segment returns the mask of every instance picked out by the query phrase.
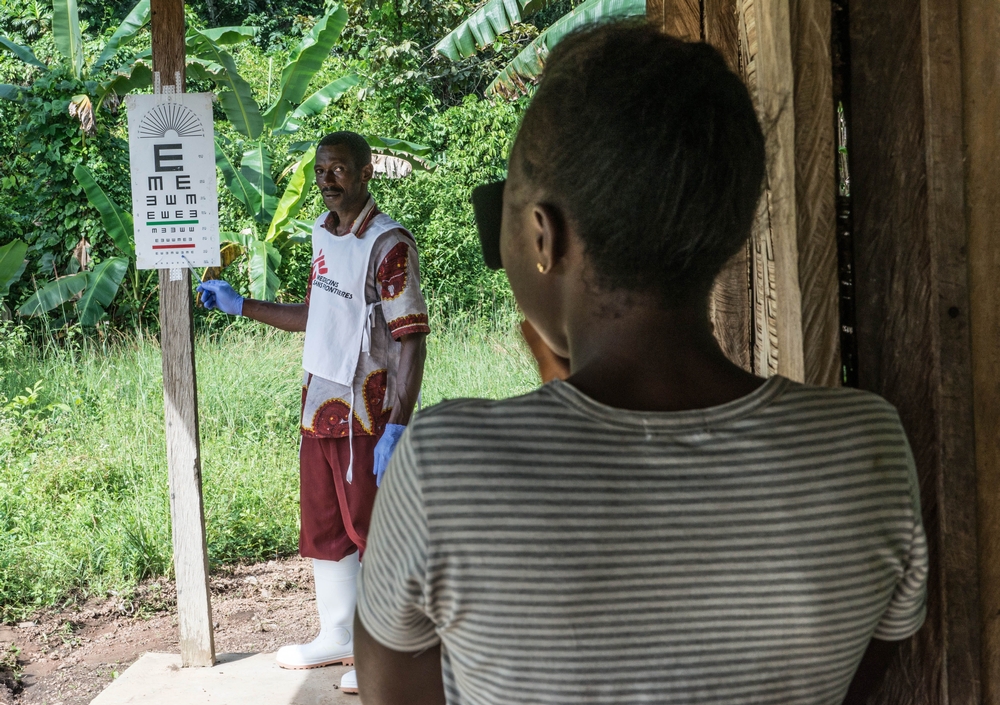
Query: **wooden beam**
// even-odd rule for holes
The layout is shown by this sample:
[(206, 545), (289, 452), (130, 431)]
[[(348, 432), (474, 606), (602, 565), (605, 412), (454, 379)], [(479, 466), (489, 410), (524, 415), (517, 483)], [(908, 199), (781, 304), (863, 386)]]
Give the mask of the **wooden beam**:
[(791, 61), (789, 0), (738, 0), (738, 23), (741, 68), (767, 136), (768, 162), (765, 187), (751, 241), (753, 292), (753, 368), (756, 373), (765, 376), (780, 374), (798, 381), (804, 380), (801, 302), (799, 287), (798, 254), (796, 226), (794, 136), (794, 77)]
[(924, 628), (907, 642), (874, 703), (979, 703), (979, 607), (976, 558), (975, 513), (976, 506), (967, 268), (961, 161), (961, 85), (957, 4), (944, 0), (869, 0), (850, 5), (852, 110), (851, 160), (854, 228), (859, 386), (879, 393), (896, 406), (910, 439), (918, 471), (932, 567), (929, 583), (928, 616)]
[(937, 430), (940, 515), (941, 572), (946, 695), (948, 703), (980, 703), (981, 634), (976, 504), (977, 500), (968, 266), (968, 232), (965, 221), (961, 49), (961, 24), (958, 5), (952, 0), (921, 0), (921, 20), (927, 187), (927, 215), (935, 293), (932, 322), (935, 335), (929, 342), (937, 348), (935, 391), (938, 398)]
[(703, 11), (704, 40), (720, 51), (726, 60), (731, 70), (735, 73), (740, 73), (738, 15), (737, 0), (703, 0)]
[(688, 41), (699, 41), (702, 37), (701, 0), (647, 0), (647, 20), (663, 32)]
[(832, 12), (829, 0), (790, 0), (791, 49), (793, 58), (795, 139), (794, 147), (798, 264), (798, 276), (801, 299), (804, 380), (809, 384), (838, 386), (841, 378), (839, 295), (836, 229), (835, 117), (831, 62)]
[[(160, 270), (160, 318), (167, 452), (181, 657), (183, 666), (210, 666), (214, 664), (215, 654), (201, 485), (200, 449), (194, 351), (190, 270), (185, 267), (171, 274), (171, 270)], [(185, 59), (185, 29), (183, 0), (151, 0), (151, 22), (153, 70), (158, 74), (161, 90), (184, 91)]]
[(792, 67), (789, 0), (757, 0), (757, 15), (758, 53), (756, 59), (758, 105), (768, 142), (767, 201), (772, 234), (778, 353), (777, 373), (797, 381), (804, 381), (801, 299), (799, 283), (795, 181), (795, 156), (794, 75)]
[[(750, 248), (746, 247), (739, 251), (726, 265), (716, 280), (710, 302), (710, 311), (715, 335), (728, 358), (748, 371), (752, 371), (753, 328)], [(703, 19), (704, 41), (712, 45), (722, 53), (732, 71), (740, 73), (739, 45), (736, 0), (703, 0)]]
[(961, 0), (963, 108), (966, 176), (966, 220), (969, 236), (971, 327), (978, 492), (978, 526), (982, 636), (982, 702), (986, 705), (1000, 705), (1000, 441), (1000, 275), (1000, 167), (1000, 133), (997, 129), (997, 118), (1000, 114), (1000, 50), (1000, 5), (994, 0)]

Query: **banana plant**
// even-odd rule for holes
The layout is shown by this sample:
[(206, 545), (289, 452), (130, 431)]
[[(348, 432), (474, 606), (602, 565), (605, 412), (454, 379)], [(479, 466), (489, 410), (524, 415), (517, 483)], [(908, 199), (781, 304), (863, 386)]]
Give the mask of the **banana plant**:
[[(140, 0), (108, 40), (97, 58), (88, 65), (85, 58), (77, 0), (53, 0), (52, 33), (58, 56), (57, 65), (67, 67), (73, 77), (83, 82), (89, 94), (74, 95), (68, 107), (74, 116), (79, 118), (83, 129), (89, 131), (88, 126), (93, 125), (95, 106), (99, 106), (112, 89), (114, 78), (98, 81), (97, 77), (107, 63), (118, 55), (136, 36), (149, 21), (150, 11), (149, 0)], [(0, 47), (15, 55), (26, 65), (47, 72), (54, 67), (40, 61), (30, 47), (17, 44), (6, 37), (0, 37)], [(20, 99), (20, 87), (2, 83), (0, 87), (0, 98), (16, 101)]]
[(11, 286), (19, 280), (22, 275), (26, 265), (25, 255), (27, 251), (27, 244), (17, 238), (0, 247), (0, 306), (9, 293)]
[[(44, 284), (17, 309), (22, 316), (39, 315), (74, 301), (77, 318), (83, 326), (94, 326), (106, 316), (106, 311), (113, 301), (128, 270), (129, 264), (135, 262), (133, 223), (131, 215), (120, 208), (98, 184), (89, 170), (79, 164), (74, 170), (74, 175), (83, 188), (89, 201), (99, 212), (105, 229), (122, 255), (106, 259), (91, 271), (82, 271), (55, 279)], [(3, 253), (0, 249), (0, 283), (3, 275)]]
[[(309, 142), (295, 143), (304, 154), (283, 172), (290, 177), (281, 195), (273, 178), (274, 158), (267, 140), (272, 137), (295, 134), (308, 118), (319, 114), (361, 83), (360, 77), (352, 73), (329, 82), (307, 95), (308, 88), (332, 50), (347, 22), (349, 16), (343, 6), (336, 5), (319, 20), (290, 54), (281, 72), (280, 86), (274, 101), (261, 112), (248, 83), (240, 76), (232, 56), (220, 44), (220, 38), (205, 31), (195, 31), (189, 38), (189, 67), (195, 74), (213, 80), (220, 91), (220, 102), (233, 127), (246, 138), (238, 165), (228, 154), (229, 143), (216, 138), (216, 161), (226, 187), (252, 218), (255, 226), (248, 232), (223, 234), (222, 262), (224, 266), (240, 257), (246, 257), (250, 292), (253, 298), (273, 301), (281, 284), (277, 271), (291, 243), (304, 241), (311, 235), (311, 223), (296, 219), (308, 195), (314, 176), (315, 146)], [(367, 138), (375, 154), (406, 161), (414, 168), (432, 168), (430, 148), (399, 140), (372, 137)], [(211, 267), (203, 278), (216, 278), (219, 272)]]
[[(548, 53), (562, 38), (574, 30), (587, 24), (615, 19), (644, 16), (646, 11), (645, 0), (587, 0), (554, 22), (531, 42), (510, 62), (504, 67), (488, 88), (488, 92), (510, 98), (527, 93), (540, 76)], [(557, 0), (489, 0), (434, 46), (437, 53), (454, 61), (469, 57), (493, 44), (500, 35), (509, 32), (526, 18), (553, 4)]]
[[(153, 74), (151, 68), (151, 50), (148, 46), (129, 57), (120, 68), (108, 73), (105, 67), (128, 47), (150, 20), (150, 0), (139, 0), (105, 44), (99, 55), (88, 65), (84, 56), (77, 0), (54, 0), (52, 24), (52, 33), (60, 58), (59, 65), (68, 67), (74, 77), (84, 82), (88, 93), (73, 96), (68, 108), (80, 121), (85, 130), (94, 123), (94, 114), (111, 94), (121, 96), (138, 89), (147, 88), (153, 84)], [(188, 66), (193, 78), (219, 78), (204, 69), (209, 62), (197, 54), (204, 50), (204, 43), (209, 42), (215, 50), (253, 38), (258, 30), (254, 27), (221, 27), (205, 30), (189, 30), (186, 35)], [(45, 71), (51, 67), (39, 60), (30, 47), (17, 44), (5, 37), (0, 36), (0, 47), (12, 53), (28, 66)], [(0, 84), (0, 98), (15, 101), (20, 100), (20, 87), (7, 84)]]

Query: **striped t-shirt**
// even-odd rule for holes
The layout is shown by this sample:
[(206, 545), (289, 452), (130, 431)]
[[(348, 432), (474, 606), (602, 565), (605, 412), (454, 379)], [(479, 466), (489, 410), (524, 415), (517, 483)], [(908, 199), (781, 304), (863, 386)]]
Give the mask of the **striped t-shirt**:
[(776, 376), (748, 396), (719, 407), (685, 412), (641, 413), (606, 407), (564, 382), (553, 382), (525, 396), (501, 401), (463, 400), (444, 403), (418, 415), (398, 446), (377, 498), (358, 590), (358, 613), (369, 634), (389, 649), (413, 653), (440, 643), (446, 693), (449, 704), (580, 703), (840, 703), (870, 639), (901, 640), (923, 624), (928, 566), (913, 459), (895, 409), (877, 396), (854, 390), (807, 387)]

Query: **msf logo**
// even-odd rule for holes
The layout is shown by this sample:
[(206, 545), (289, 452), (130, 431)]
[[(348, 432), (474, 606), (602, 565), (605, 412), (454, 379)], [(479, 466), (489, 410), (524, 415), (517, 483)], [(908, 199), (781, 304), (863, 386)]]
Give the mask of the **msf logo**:
[(319, 253), (312, 263), (311, 272), (309, 281), (311, 285), (318, 275), (324, 275), (328, 273), (328, 269), (325, 263), (325, 255), (321, 249)]

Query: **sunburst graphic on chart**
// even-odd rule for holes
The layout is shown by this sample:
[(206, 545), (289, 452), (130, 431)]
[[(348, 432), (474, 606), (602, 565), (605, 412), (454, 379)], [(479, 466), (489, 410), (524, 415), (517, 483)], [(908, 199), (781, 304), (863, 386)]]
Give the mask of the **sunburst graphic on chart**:
[(143, 116), (138, 128), (138, 134), (140, 138), (163, 138), (168, 136), (171, 132), (178, 137), (199, 137), (205, 135), (204, 127), (193, 111), (183, 105), (175, 103), (164, 103), (152, 109)]

